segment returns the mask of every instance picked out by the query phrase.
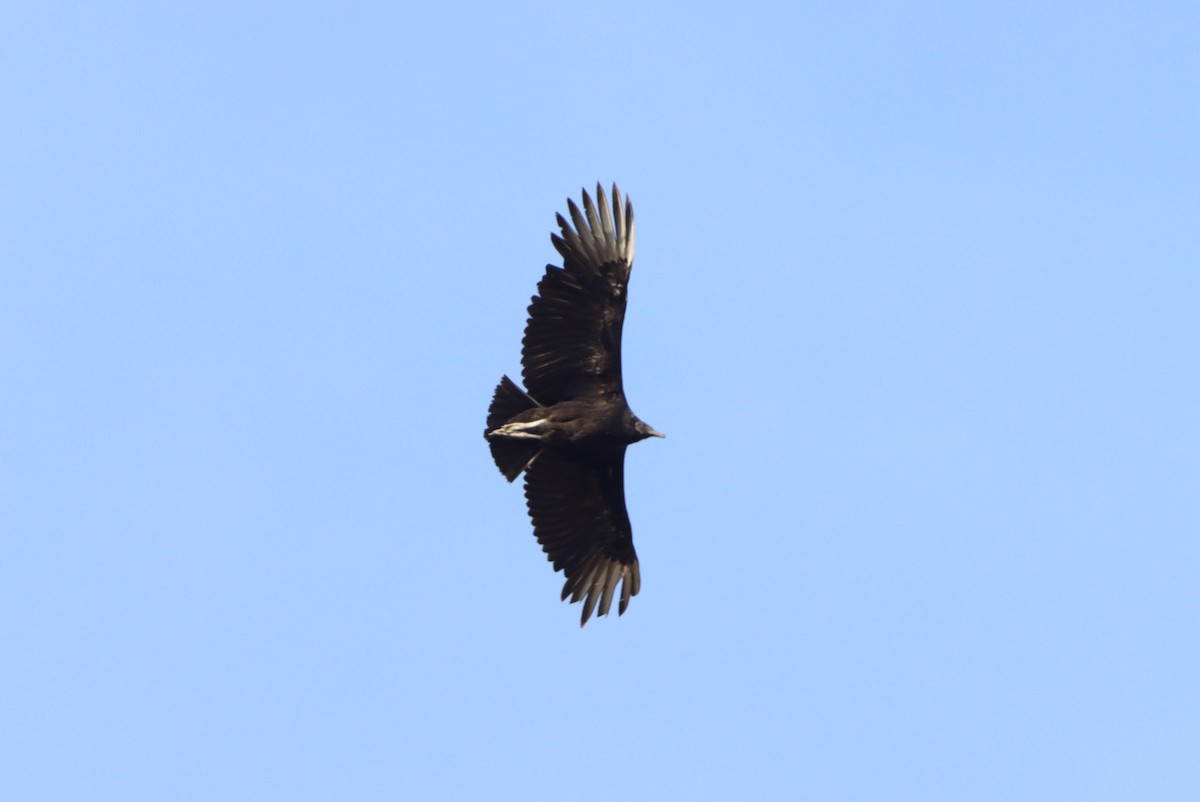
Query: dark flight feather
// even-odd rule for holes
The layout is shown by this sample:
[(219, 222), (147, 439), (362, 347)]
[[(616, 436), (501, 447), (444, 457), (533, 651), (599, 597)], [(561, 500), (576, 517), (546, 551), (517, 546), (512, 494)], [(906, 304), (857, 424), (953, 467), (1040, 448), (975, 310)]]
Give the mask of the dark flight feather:
[(599, 615), (607, 615), (617, 583), (623, 584), (618, 611), (622, 614), (640, 586), (640, 573), (624, 496), (624, 448), (609, 455), (599, 465), (593, 455), (577, 455), (549, 448), (526, 470), (525, 494), (536, 537), (556, 570), (564, 571), (567, 577), (562, 593), (563, 600), (571, 597), (572, 602), (587, 598), (581, 619), (584, 624), (599, 600)]
[(585, 191), (581, 207), (568, 199), (569, 222), (563, 215), (555, 215), (561, 232), (550, 236), (563, 261), (562, 267), (548, 265), (531, 303), (523, 342), (522, 373), (527, 393), (505, 376), (496, 388), (488, 414), (485, 434), (495, 463), (510, 482), (525, 472), (525, 496), (535, 535), (556, 570), (566, 575), (561, 598), (583, 603), (581, 625), (594, 613), (606, 616), (615, 598), (621, 615), (640, 588), (640, 572), (624, 495), (624, 462), (627, 445), (650, 436), (663, 436), (634, 416), (625, 399), (621, 371), (621, 339), (635, 240), (632, 204), (613, 185), (611, 207), (598, 185), (595, 204)]
[[(549, 266), (529, 307), (529, 319), (523, 343), (523, 379), (529, 394), (545, 406), (585, 394), (612, 394), (621, 392), (621, 337), (633, 251), (633, 209), (628, 199), (622, 207), (619, 193), (613, 185), (613, 208), (617, 210), (615, 228), (589, 228), (574, 201), (567, 202), (575, 228), (560, 215), (556, 217), (563, 236), (552, 235), (552, 242), (564, 259), (563, 267)], [(596, 217), (590, 198), (584, 192), (584, 206)], [(598, 186), (597, 194), (603, 204), (603, 194)]]

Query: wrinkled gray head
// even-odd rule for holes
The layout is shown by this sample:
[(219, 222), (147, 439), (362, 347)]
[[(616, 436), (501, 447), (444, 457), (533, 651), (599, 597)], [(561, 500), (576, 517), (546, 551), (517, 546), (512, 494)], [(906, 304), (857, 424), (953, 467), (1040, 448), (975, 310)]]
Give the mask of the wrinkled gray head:
[(639, 439), (644, 439), (650, 437), (666, 438), (666, 435), (654, 429), (639, 419), (634, 418), (634, 427), (639, 436)]

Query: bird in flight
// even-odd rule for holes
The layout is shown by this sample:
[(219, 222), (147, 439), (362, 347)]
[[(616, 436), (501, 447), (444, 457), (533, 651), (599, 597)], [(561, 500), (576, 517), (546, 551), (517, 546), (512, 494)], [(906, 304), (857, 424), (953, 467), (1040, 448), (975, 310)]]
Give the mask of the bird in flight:
[(536, 538), (556, 570), (566, 576), (561, 598), (575, 603), (583, 600), (581, 627), (594, 612), (607, 616), (617, 588), (621, 586), (618, 613), (623, 615), (630, 599), (640, 591), (640, 575), (624, 493), (624, 462), (626, 447), (648, 437), (665, 437), (635, 416), (626, 401), (622, 382), (621, 341), (635, 238), (632, 204), (612, 185), (612, 212), (598, 183), (595, 204), (584, 190), (582, 211), (572, 200), (567, 201), (571, 222), (556, 214), (561, 234), (551, 234), (552, 243), (563, 259), (563, 267), (548, 265), (529, 306), (522, 351), (523, 389), (505, 375), (494, 391), (484, 434), (497, 467), (511, 483), (524, 472), (526, 502)]

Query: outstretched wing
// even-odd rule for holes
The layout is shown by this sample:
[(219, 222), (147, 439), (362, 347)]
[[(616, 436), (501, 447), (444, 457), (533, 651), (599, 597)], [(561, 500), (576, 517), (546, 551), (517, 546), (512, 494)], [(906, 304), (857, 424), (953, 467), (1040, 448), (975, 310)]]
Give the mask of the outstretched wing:
[(597, 204), (583, 191), (583, 211), (568, 199), (568, 209), (575, 228), (560, 214), (556, 217), (562, 236), (552, 234), (552, 242), (564, 260), (563, 268), (549, 265), (530, 306), (523, 342), (522, 373), (527, 392), (545, 406), (578, 397), (622, 394), (621, 363), (621, 339), (628, 281), (633, 260), (635, 235), (632, 205), (627, 197), (623, 205), (615, 183), (612, 189), (612, 215), (601, 187), (597, 184)]
[(598, 603), (598, 615), (607, 615), (618, 584), (622, 585), (618, 611), (622, 615), (630, 600), (640, 590), (640, 573), (624, 496), (623, 478), (624, 448), (597, 454), (544, 449), (526, 470), (525, 494), (536, 537), (556, 570), (567, 576), (561, 596), (573, 603), (585, 599), (580, 626), (586, 623)]

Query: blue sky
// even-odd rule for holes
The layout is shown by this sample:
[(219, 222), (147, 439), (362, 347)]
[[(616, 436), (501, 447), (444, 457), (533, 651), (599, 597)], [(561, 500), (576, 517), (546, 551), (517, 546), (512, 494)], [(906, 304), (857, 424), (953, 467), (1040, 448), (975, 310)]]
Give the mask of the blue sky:
[[(17, 800), (529, 799), (1111, 800), (1200, 798), (1200, 9), (1193, 3), (925, 4), (392, 4), (10, 4), (0, 15), (0, 375), (0, 798)], [(599, 179), (633, 196), (639, 236), (625, 337), (625, 385), (636, 413), (669, 436), (631, 449), (626, 486), (644, 584), (625, 616), (579, 624), (531, 533), (520, 491), (497, 474), (480, 435), (491, 390), (502, 373), (517, 374), (525, 306), (547, 261), (555, 211)]]

